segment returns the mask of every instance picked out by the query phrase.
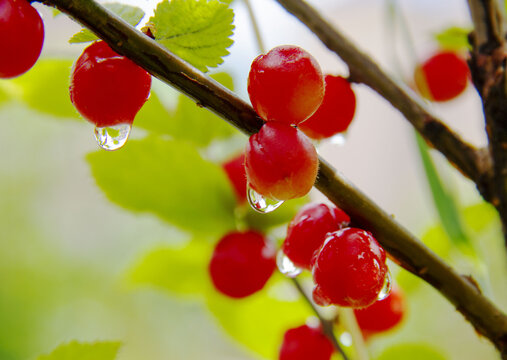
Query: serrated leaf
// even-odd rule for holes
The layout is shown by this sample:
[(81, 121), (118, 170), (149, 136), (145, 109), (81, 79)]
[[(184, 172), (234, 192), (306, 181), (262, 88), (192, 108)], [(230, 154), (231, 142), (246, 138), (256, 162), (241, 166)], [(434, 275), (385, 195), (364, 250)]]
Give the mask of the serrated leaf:
[(127, 209), (138, 212), (149, 212), (178, 227), (197, 234), (220, 234), (235, 227), (234, 210), (236, 200), (225, 175), (220, 166), (204, 160), (193, 146), (186, 142), (163, 140), (157, 137), (152, 136), (141, 140), (130, 140), (122, 150), (114, 152), (101, 151), (89, 154), (87, 158), (97, 183), (111, 201)]
[(207, 305), (227, 333), (235, 340), (266, 359), (277, 359), (279, 348), (286, 330), (290, 328), (304, 324), (308, 317), (313, 315), (309, 307), (295, 289), (289, 280), (276, 273), (261, 291), (242, 299), (232, 299), (224, 296), (215, 291), (209, 292), (207, 296)]
[(234, 13), (227, 5), (216, 0), (164, 0), (158, 4), (153, 17), (150, 20), (151, 30), (156, 40), (180, 57), (202, 71), (207, 71), (209, 67), (215, 67), (223, 62), (222, 58), (230, 53), (226, 49), (234, 43), (230, 38), (234, 28), (233, 23)]
[[(138, 25), (144, 16), (145, 14), (143, 10), (138, 7), (117, 3), (107, 3), (102, 5), (131, 25), (134, 26)], [(70, 38), (69, 43), (81, 43), (93, 41), (97, 40), (99, 38), (89, 30), (84, 28)]]
[(19, 89), (19, 97), (30, 107), (35, 110), (62, 118), (67, 118), (80, 119), (79, 115), (70, 101), (69, 90), (69, 78), (73, 62), (69, 60), (41, 59), (36, 64), (32, 70), (22, 76), (11, 81)]
[(129, 278), (135, 283), (151, 285), (164, 289), (176, 295), (183, 295), (201, 298), (211, 285), (207, 270), (207, 266), (211, 255), (211, 245), (199, 239), (194, 239), (187, 245), (182, 248), (161, 248), (154, 250), (145, 256), (142, 260), (133, 270)]
[(36, 360), (114, 360), (122, 343), (116, 342), (106, 342), (84, 343), (80, 343), (76, 341), (69, 342), (71, 343), (61, 345), (54, 350), (51, 354), (39, 356)]
[[(212, 141), (229, 137), (238, 131), (233, 127), (208, 110), (198, 107), (194, 101), (182, 94), (178, 94), (178, 104), (175, 111), (171, 113), (166, 110), (157, 95), (152, 93), (148, 102), (145, 104), (136, 117), (135, 125), (150, 131), (160, 134), (170, 135), (174, 139), (190, 141), (200, 146), (206, 146)], [(233, 91), (233, 82), (231, 76), (226, 73), (218, 73), (211, 76), (216, 80)]]
[(448, 50), (456, 51), (467, 50), (471, 50), (471, 46), (468, 41), (468, 35), (471, 31), (471, 29), (458, 27), (450, 27), (440, 32), (435, 34), (434, 37), (441, 47)]
[(422, 344), (399, 344), (390, 347), (383, 351), (381, 355), (375, 358), (377, 360), (408, 360), (406, 359), (415, 360), (446, 360), (446, 357), (437, 350), (430, 346)]

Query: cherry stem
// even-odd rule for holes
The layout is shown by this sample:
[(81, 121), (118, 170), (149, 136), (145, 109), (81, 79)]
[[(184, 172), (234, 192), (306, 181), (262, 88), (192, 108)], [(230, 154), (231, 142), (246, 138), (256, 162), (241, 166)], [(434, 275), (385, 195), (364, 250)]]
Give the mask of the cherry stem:
[(259, 50), (263, 55), (265, 52), (265, 48), (260, 31), (256, 17), (250, 2), (250, 0), (244, 0), (251, 22), (254, 32), (257, 44)]
[(315, 314), (319, 320), (321, 324), (323, 332), (328, 338), (332, 343), (335, 349), (340, 353), (344, 360), (349, 360), (346, 354), (340, 345), (334, 333), (333, 326), (333, 322), (324, 318), (308, 295), (307, 295), (299, 281), (295, 278), (291, 278), (292, 281), (299, 292), (310, 306)]

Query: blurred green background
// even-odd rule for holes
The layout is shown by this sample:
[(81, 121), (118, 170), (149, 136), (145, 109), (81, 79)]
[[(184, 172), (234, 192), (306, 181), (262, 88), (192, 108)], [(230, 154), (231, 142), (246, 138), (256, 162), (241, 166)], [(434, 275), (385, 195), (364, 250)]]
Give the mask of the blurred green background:
[[(287, 280), (277, 273), (262, 292), (244, 300), (228, 300), (213, 290), (205, 270), (213, 245), (224, 233), (239, 226), (255, 227), (269, 232), (276, 241), (284, 238), (285, 224), (305, 200), (284, 205), (272, 215), (254, 215), (246, 206), (236, 208), (234, 194), (219, 163), (241, 150), (247, 137), (155, 80), (151, 97), (136, 120), (131, 138), (124, 149), (114, 153), (100, 152), (93, 140), (93, 126), (80, 118), (70, 103), (67, 92), (70, 67), (83, 46), (66, 44), (69, 37), (80, 28), (61, 15), (53, 19), (51, 12), (37, 5), (44, 15), (47, 31), (43, 57), (32, 71), (12, 81), (0, 81), (0, 337), (0, 360), (34, 359), (73, 339), (85, 343), (100, 341), (120, 342), (117, 360), (151, 359), (275, 359), (284, 330), (302, 324), (312, 313)], [(400, 116), (367, 89), (358, 87), (358, 115), (343, 147), (327, 143), (320, 146), (321, 153), (433, 249), (462, 272), (473, 274), (487, 295), (502, 309), (507, 310), (507, 292), (505, 250), (499, 224), (493, 209), (481, 203), (472, 186), (437, 157), (434, 159), (447, 187), (453, 187), (461, 220), (470, 242), (466, 250), (448, 238), (438, 221), (410, 129)], [(393, 276), (406, 293), (408, 308), (404, 323), (393, 332), (373, 338), (368, 347), (373, 358), (396, 360), (412, 358), (414, 353), (423, 354), (425, 359), (495, 359), (499, 356), (487, 340), (481, 339), (445, 299), (427, 285), (391, 264)], [(261, 19), (270, 44), (299, 43), (316, 55), (326, 69), (343, 68), (306, 30), (268, 1), (258, 1), (254, 6), (274, 10)], [(214, 75), (218, 80), (245, 96), (246, 72), (256, 51), (249, 40), (252, 36), (242, 2), (233, 3), (236, 16), (235, 44), (221, 69), (227, 72)], [(485, 140), (473, 130), (482, 127), (476, 95), (470, 88), (462, 100), (435, 110), (453, 121), (465, 110), (478, 115), (461, 131), (477, 143)], [(319, 4), (346, 22), (350, 14), (367, 19), (381, 6), (376, 1), (342, 2), (332, 5), (330, 1)], [(269, 18), (284, 17), (280, 24), (267, 24)], [(409, 2), (411, 11), (418, 11), (416, 2)], [(313, 200), (322, 200), (322, 195), (311, 193)], [(365, 41), (359, 31), (355, 41)]]

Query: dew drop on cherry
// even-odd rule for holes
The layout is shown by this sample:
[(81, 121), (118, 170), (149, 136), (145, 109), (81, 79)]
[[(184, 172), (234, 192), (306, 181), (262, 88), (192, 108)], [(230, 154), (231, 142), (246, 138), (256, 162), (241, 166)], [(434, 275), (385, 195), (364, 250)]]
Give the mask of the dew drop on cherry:
[(391, 274), (389, 270), (387, 270), (385, 277), (383, 286), (378, 295), (377, 300), (378, 301), (385, 299), (391, 293), (392, 285), (392, 281)]
[(260, 213), (269, 213), (275, 210), (282, 205), (284, 201), (275, 200), (265, 197), (257, 192), (248, 185), (247, 186), (247, 198), (250, 205), (252, 209)]
[(94, 131), (95, 137), (98, 145), (103, 149), (109, 151), (113, 151), (118, 149), (125, 145), (125, 144), (128, 139), (131, 129), (131, 124), (126, 123), (111, 126), (103, 127), (96, 127)]
[(285, 254), (282, 250), (279, 250), (277, 254), (276, 260), (277, 266), (280, 272), (284, 275), (290, 278), (294, 278), (301, 274), (302, 270), (302, 269), (296, 266)]

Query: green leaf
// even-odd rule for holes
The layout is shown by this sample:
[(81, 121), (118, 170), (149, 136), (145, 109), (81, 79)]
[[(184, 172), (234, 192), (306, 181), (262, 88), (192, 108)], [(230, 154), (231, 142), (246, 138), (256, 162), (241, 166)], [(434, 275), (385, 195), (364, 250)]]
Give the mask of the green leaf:
[(309, 307), (296, 291), (291, 282), (277, 272), (268, 283), (263, 290), (243, 299), (232, 299), (224, 296), (215, 291), (209, 292), (207, 298), (209, 308), (227, 333), (235, 340), (267, 359), (277, 359), (279, 348), (286, 330), (304, 324), (307, 318), (312, 315)]
[(32, 109), (58, 117), (79, 119), (79, 115), (70, 101), (69, 90), (69, 78), (72, 65), (72, 61), (68, 60), (40, 59), (31, 71), (18, 78), (11, 80), (13, 84), (19, 88), (19, 97)]
[(80, 343), (76, 341), (69, 342), (71, 343), (61, 345), (54, 350), (51, 354), (39, 356), (37, 360), (114, 360), (122, 343), (116, 342), (106, 342), (84, 343)]
[(234, 43), (230, 38), (234, 28), (233, 23), (234, 13), (227, 5), (216, 0), (164, 0), (158, 4), (153, 17), (150, 20), (153, 35), (157, 41), (183, 59), (187, 61), (202, 71), (207, 71), (208, 67), (215, 67), (223, 62), (222, 58), (230, 53), (226, 49)]
[(219, 165), (203, 160), (195, 148), (186, 142), (163, 140), (154, 136), (140, 140), (130, 140), (121, 151), (111, 152), (101, 151), (89, 154), (87, 158), (97, 183), (111, 201), (129, 210), (140, 212), (149, 212), (174, 225), (197, 234), (221, 234), (235, 227), (234, 210), (236, 200), (225, 174)]
[(5, 102), (9, 99), (9, 96), (5, 90), (1, 87), (0, 88), (0, 104), (4, 103)]
[[(156, 94), (152, 93), (149, 100), (143, 107), (136, 117), (135, 125), (150, 131), (160, 134), (165, 134), (179, 140), (188, 140), (200, 146), (206, 146), (212, 141), (229, 137), (238, 132), (235, 128), (220, 118), (209, 110), (198, 107), (194, 101), (182, 94), (178, 94), (178, 104), (176, 109), (173, 113), (169, 113), (164, 107), (160, 99)], [(226, 73), (218, 73), (211, 76), (216, 80), (231, 90), (233, 89), (233, 82), (231, 76)]]
[[(129, 24), (133, 26), (137, 26), (145, 15), (143, 10), (137, 7), (118, 3), (108, 3), (103, 6), (124, 20)], [(88, 29), (84, 28), (70, 38), (69, 43), (81, 43), (93, 41), (98, 39), (98, 37)]]
[(190, 295), (202, 298), (205, 292), (207, 291), (211, 284), (208, 274), (207, 267), (211, 254), (211, 248), (210, 244), (202, 241), (202, 239), (194, 239), (187, 245), (182, 248), (160, 248), (152, 251), (144, 257), (131, 273), (130, 278), (134, 283), (145, 284), (151, 285), (162, 288), (176, 295)]
[(455, 27), (450, 27), (438, 33), (434, 34), (434, 37), (441, 47), (448, 50), (456, 51), (467, 50), (472, 50), (471, 46), (468, 41), (468, 35), (472, 30), (468, 28), (463, 28), (453, 26)]
[(463, 226), (461, 218), (456, 204), (452, 196), (445, 189), (440, 179), (429, 153), (428, 147), (420, 135), (416, 133), (417, 144), (427, 179), (431, 192), (433, 200), (443, 227), (452, 242), (463, 250), (470, 254), (473, 254), (473, 248), (472, 243)]
[(383, 351), (381, 355), (375, 358), (377, 360), (408, 360), (406, 359), (415, 360), (446, 360), (446, 357), (437, 350), (429, 346), (421, 344), (399, 344), (391, 347)]

